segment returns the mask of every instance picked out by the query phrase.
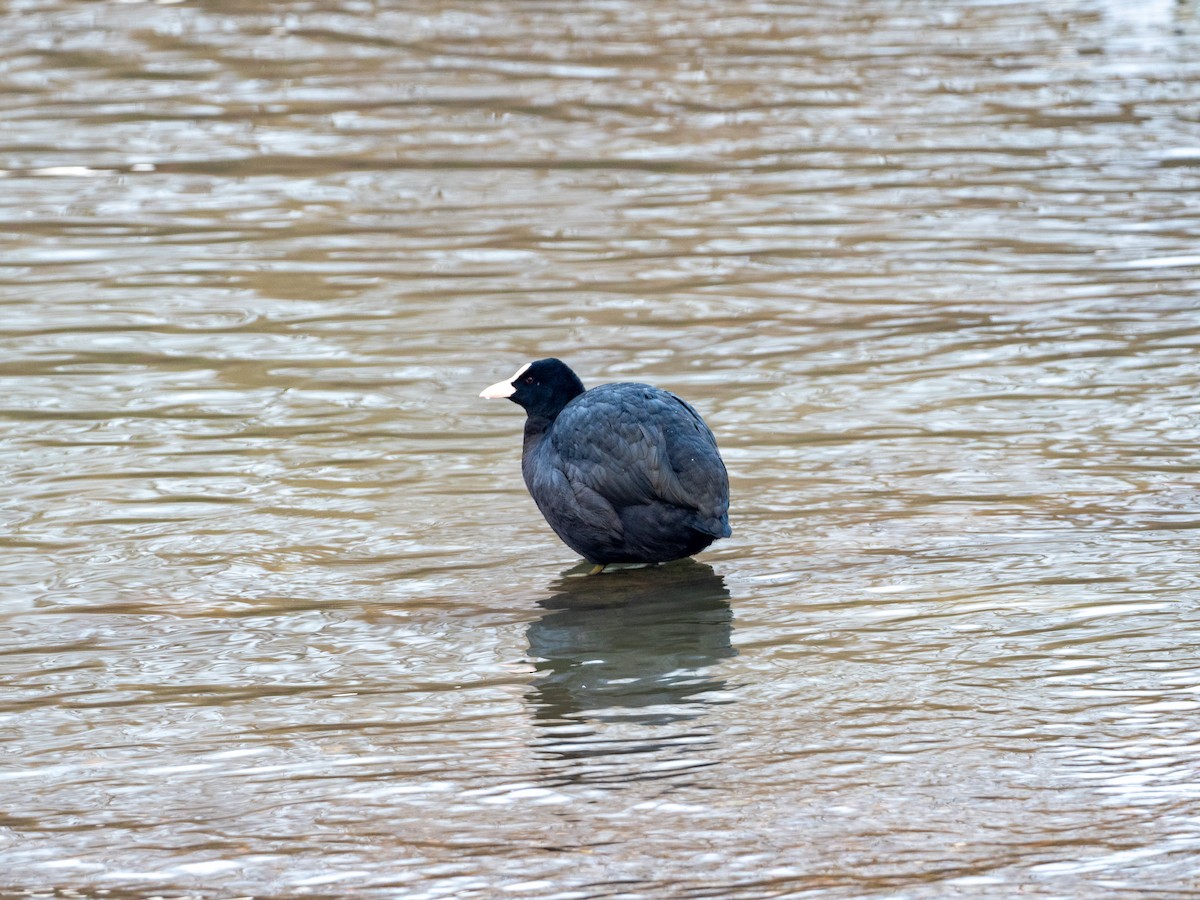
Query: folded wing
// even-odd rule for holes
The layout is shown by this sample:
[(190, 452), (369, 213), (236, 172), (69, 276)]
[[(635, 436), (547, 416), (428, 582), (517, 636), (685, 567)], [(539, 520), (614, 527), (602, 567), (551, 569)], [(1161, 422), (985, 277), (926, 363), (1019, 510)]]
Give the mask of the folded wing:
[(695, 529), (719, 537), (728, 536), (728, 478), (713, 435), (695, 410), (676, 395), (647, 385), (626, 383), (600, 386), (582, 395), (563, 409), (556, 420), (552, 440), (568, 480), (588, 494), (600, 497), (616, 510), (653, 503), (665, 503), (694, 513), (688, 523)]

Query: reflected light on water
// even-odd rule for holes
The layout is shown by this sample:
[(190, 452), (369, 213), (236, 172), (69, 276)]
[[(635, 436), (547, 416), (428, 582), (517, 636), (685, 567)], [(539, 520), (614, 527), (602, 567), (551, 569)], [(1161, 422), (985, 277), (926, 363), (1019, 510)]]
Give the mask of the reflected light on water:
[[(1195, 2), (759, 2), (422, 5), (61, 2), (32, 0), (0, 10), (0, 213), (7, 242), (0, 260), (0, 599), (1, 895), (458, 897), (1173, 896), (1196, 885), (1200, 832), (1196, 570), (1200, 408), (1196, 199), (1200, 26)], [(586, 381), (644, 380), (686, 395), (715, 430), (731, 475), (733, 536), (690, 562), (581, 577), (520, 483), (520, 416), (475, 399), (495, 373), (553, 353)]]

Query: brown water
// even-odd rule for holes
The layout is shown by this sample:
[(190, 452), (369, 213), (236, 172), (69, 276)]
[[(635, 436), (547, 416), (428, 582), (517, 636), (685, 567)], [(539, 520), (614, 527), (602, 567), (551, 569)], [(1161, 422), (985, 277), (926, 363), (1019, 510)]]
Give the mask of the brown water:
[[(1194, 2), (688, 2), (256, 3), (27, 2), (0, 11), (0, 581), (0, 893), (78, 891), (109, 896), (704, 897), (1196, 896), (1200, 890), (1200, 15)], [(715, 428), (732, 475), (734, 536), (690, 563), (581, 578), (526, 496), (519, 474), (520, 410), (475, 395), (526, 360), (554, 353), (588, 381), (649, 380), (687, 396)]]

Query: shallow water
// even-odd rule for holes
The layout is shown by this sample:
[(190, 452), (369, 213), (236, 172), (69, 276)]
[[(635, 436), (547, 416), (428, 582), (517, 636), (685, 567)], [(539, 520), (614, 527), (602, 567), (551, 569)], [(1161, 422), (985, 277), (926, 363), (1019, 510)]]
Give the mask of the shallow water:
[[(30, 0), (0, 11), (0, 416), (1, 892), (109, 891), (108, 896), (686, 897), (1189, 896), (1200, 890), (1200, 595), (1196, 577), (1200, 508), (1200, 16), (1193, 2), (776, 3), (772, 2), (375, 4), (81, 3)], [(585, 577), (540, 519), (519, 478), (520, 411), (475, 395), (529, 358), (564, 357), (588, 381), (647, 380), (684, 394), (713, 425), (732, 475), (734, 536), (691, 562)]]

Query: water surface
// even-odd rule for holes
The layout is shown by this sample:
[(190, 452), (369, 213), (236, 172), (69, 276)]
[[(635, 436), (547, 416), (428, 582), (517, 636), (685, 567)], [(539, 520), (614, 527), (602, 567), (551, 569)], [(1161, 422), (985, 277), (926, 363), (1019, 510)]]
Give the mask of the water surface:
[[(114, 3), (29, 0), (0, 11), (0, 584), (1, 889), (133, 896), (662, 897), (1192, 896), (1200, 889), (1200, 602), (1196, 573), (1200, 509), (1200, 21), (1194, 2), (787, 2), (367, 4)], [(564, 357), (588, 382), (647, 380), (685, 395), (713, 425), (732, 475), (734, 536), (691, 562), (583, 578), (528, 499), (519, 476), (520, 411), (475, 395), (532, 357)]]

